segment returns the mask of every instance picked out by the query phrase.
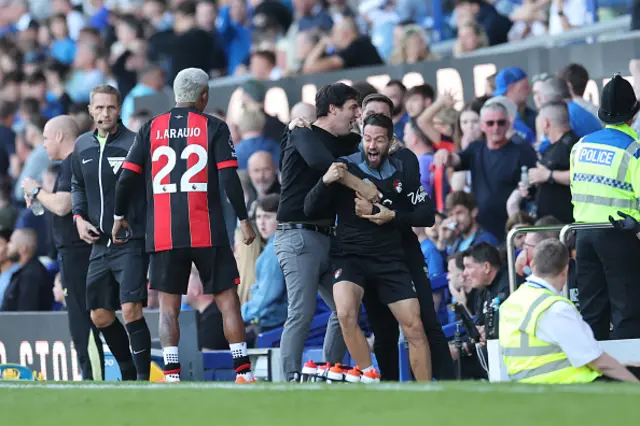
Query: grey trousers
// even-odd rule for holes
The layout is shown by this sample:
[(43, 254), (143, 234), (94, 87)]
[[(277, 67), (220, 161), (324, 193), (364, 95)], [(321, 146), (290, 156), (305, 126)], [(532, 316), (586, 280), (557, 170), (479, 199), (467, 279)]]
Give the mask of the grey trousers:
[(280, 345), (283, 378), (291, 379), (293, 372), (301, 372), (303, 348), (316, 310), (316, 296), (318, 292), (325, 302), (333, 310), (328, 323), (323, 348), (324, 361), (335, 363), (343, 360), (346, 352), (346, 348), (335, 309), (332, 290), (332, 273), (329, 256), (330, 238), (315, 231), (293, 229), (295, 230), (278, 230), (275, 235), (274, 248), (285, 279), (288, 298), (288, 312)]

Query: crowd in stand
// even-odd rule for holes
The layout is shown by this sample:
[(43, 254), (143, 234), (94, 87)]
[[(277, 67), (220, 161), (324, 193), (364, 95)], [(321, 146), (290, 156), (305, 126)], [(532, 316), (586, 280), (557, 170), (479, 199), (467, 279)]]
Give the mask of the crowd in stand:
[[(43, 146), (45, 121), (62, 113), (74, 117), (83, 133), (94, 128), (87, 110), (91, 88), (104, 83), (117, 87), (123, 98), (121, 119), (134, 132), (151, 116), (148, 111), (134, 109), (133, 98), (165, 91), (181, 69), (198, 66), (213, 77), (248, 74), (254, 78), (242, 86), (244, 94), (239, 114), (225, 117), (225, 111), (214, 112), (227, 120), (235, 140), (247, 205), (261, 236), (250, 246), (237, 245), (235, 250), (242, 282), (239, 288), (244, 322), (263, 331), (281, 326), (286, 318), (286, 290), (273, 248), (278, 193), (279, 140), (286, 125), (264, 112), (265, 87), (259, 80), (274, 80), (290, 76), (380, 64), (414, 63), (438, 58), (430, 49), (431, 3), (423, 0), (375, 1), (321, 0), (197, 0), (89, 0), (77, 3), (71, 0), (1, 0), (0, 5), (0, 309), (4, 310), (48, 310), (55, 296), (54, 310), (63, 308), (64, 298), (58, 277), (51, 292), (57, 268), (50, 233), (50, 215), (37, 216), (25, 207), (23, 181), (35, 178), (50, 192), (59, 167), (49, 159)], [(378, 91), (392, 99), (395, 134), (419, 158), (422, 184), (440, 212), (434, 228), (414, 230), (419, 235), (431, 277), (449, 273), (449, 287), (434, 294), (443, 324), (451, 320), (444, 307), (453, 300), (469, 302), (477, 297), (474, 282), (460, 254), (479, 243), (502, 247), (507, 232), (515, 226), (573, 222), (568, 174), (570, 149), (580, 137), (601, 128), (593, 106), (582, 98), (590, 77), (584, 67), (572, 63), (556, 75), (529, 76), (518, 67), (504, 68), (489, 79), (487, 95), (467, 100), (461, 109), (456, 109), (455, 93), (437, 93), (429, 83), (408, 88), (396, 80), (378, 89), (364, 82), (354, 82), (362, 97)], [(454, 56), (485, 47), (543, 34), (554, 34), (590, 23), (585, 0), (525, 1), (517, 6), (511, 0), (459, 0), (445, 5), (447, 30), (455, 40)], [(19, 279), (24, 265), (39, 257), (47, 267), (31, 269), (28, 279), (43, 283), (29, 287), (31, 303), (18, 306), (2, 303), (13, 279)], [(209, 325), (221, 323), (213, 299), (202, 294), (195, 271), (184, 307), (196, 309)], [(534, 237), (518, 239), (518, 273), (526, 275)], [(302, 103), (292, 107), (291, 118), (315, 119), (314, 106)], [(631, 60), (630, 73), (640, 79), (640, 62)], [(214, 349), (221, 343), (208, 341), (200, 344)], [(150, 294), (149, 307), (157, 307), (154, 293)]]

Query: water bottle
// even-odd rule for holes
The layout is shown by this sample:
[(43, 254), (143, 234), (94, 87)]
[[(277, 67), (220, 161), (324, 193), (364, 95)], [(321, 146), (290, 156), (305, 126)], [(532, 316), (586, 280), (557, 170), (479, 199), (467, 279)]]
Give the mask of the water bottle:
[(44, 214), (45, 210), (41, 202), (36, 199), (32, 197), (31, 200), (31, 208), (30, 206), (32, 213), (36, 216), (40, 216)]
[(529, 188), (528, 168), (526, 167), (528, 166), (522, 166), (521, 169), (521, 181), (523, 184), (525, 188)]

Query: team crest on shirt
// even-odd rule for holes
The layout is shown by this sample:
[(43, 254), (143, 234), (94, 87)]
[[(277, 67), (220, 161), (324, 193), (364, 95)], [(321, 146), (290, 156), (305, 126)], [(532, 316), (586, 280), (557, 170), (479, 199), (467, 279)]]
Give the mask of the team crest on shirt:
[(121, 167), (125, 159), (125, 157), (107, 157), (109, 164), (112, 169), (114, 174), (117, 174)]
[(394, 180), (393, 186), (397, 193), (399, 194), (401, 193), (403, 189), (402, 187), (402, 183), (400, 180), (396, 180), (395, 182)]
[(334, 278), (337, 279), (342, 275), (343, 270), (341, 268), (337, 270), (336, 270), (334, 274)]

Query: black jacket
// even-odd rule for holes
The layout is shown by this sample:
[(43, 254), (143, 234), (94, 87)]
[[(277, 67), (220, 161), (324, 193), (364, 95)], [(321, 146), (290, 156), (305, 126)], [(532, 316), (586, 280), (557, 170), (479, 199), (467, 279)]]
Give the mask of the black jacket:
[[(74, 216), (79, 215), (86, 219), (99, 229), (102, 234), (100, 243), (104, 244), (108, 243), (114, 221), (115, 191), (116, 183), (122, 170), (122, 165), (130, 148), (134, 142), (135, 134), (120, 123), (115, 134), (110, 134), (102, 149), (97, 137), (97, 131), (85, 133), (77, 139), (72, 156), (72, 211)], [(144, 240), (146, 207), (144, 195), (134, 198), (130, 206), (126, 216), (132, 231), (132, 240)], [(144, 189), (141, 184), (139, 190), (144, 194)]]
[(6, 290), (0, 311), (8, 312), (27, 311), (51, 311), (54, 302), (53, 293), (53, 280), (51, 275), (35, 255), (31, 260), (13, 274), (9, 285)]

